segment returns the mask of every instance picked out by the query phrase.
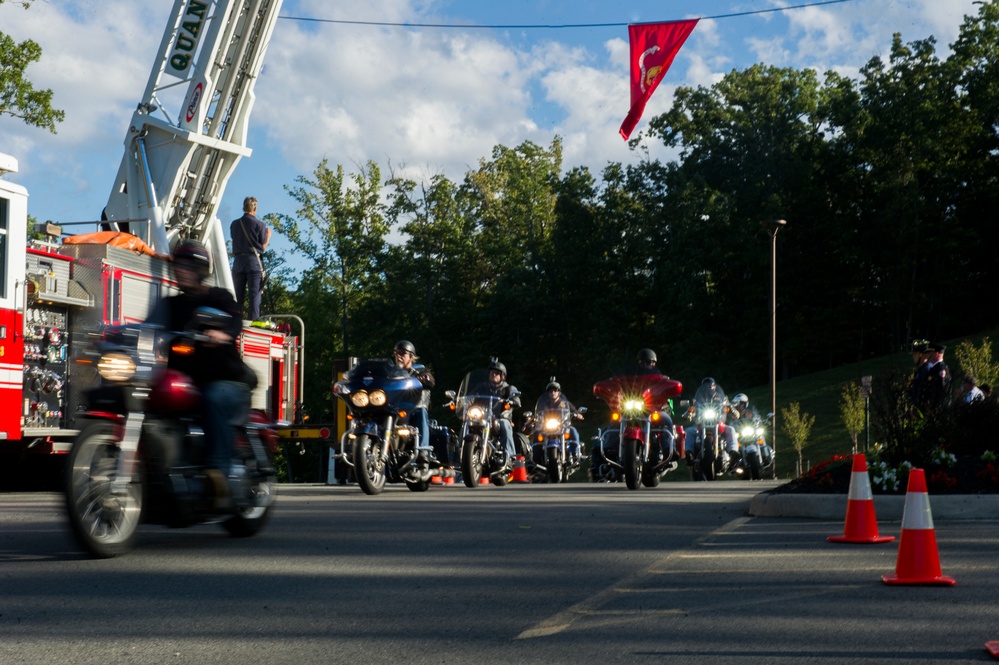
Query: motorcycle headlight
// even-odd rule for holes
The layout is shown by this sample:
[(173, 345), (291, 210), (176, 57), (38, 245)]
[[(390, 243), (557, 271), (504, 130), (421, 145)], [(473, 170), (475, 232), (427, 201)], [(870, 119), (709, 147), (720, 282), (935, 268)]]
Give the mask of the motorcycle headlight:
[(478, 406), (473, 406), (468, 409), (467, 416), (469, 419), (476, 420), (482, 419), (484, 415), (484, 411), (482, 407)]
[(135, 364), (131, 357), (122, 353), (108, 353), (101, 356), (97, 364), (98, 373), (106, 380), (114, 382), (124, 382), (129, 380), (135, 373)]
[(757, 437), (762, 437), (764, 434), (764, 429), (761, 425), (755, 428), (755, 433)]
[(385, 392), (381, 390), (375, 390), (370, 393), (369, 398), (370, 404), (377, 407), (383, 406), (387, 402), (387, 397)]
[(747, 425), (741, 429), (740, 433), (740, 437), (748, 438), (752, 438), (756, 432), (753, 426)]
[(356, 407), (362, 408), (367, 406), (369, 402), (369, 397), (366, 391), (360, 391), (351, 395), (351, 403)]
[(561, 420), (554, 418), (548, 418), (544, 423), (544, 427), (546, 431), (553, 432), (559, 430), (561, 426)]
[(622, 411), (626, 414), (631, 415), (635, 415), (643, 412), (645, 408), (645, 404), (643, 400), (637, 399), (626, 399), (622, 406)]
[(718, 411), (713, 408), (708, 408), (703, 411), (703, 419), (710, 420), (715, 420), (718, 416)]

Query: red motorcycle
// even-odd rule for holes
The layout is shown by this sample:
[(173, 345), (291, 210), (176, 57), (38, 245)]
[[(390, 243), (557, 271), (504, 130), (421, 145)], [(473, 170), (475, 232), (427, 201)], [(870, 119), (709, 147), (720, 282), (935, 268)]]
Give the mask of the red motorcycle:
[(603, 431), (599, 445), (594, 447), (591, 458), (591, 476), (596, 480), (613, 477), (622, 472), (628, 488), (634, 490), (641, 486), (656, 487), (663, 475), (676, 468), (683, 455), (685, 433), (681, 427), (670, 427), (670, 400), (683, 392), (681, 383), (661, 375), (648, 375), (619, 376), (596, 383), (593, 388), (594, 395), (605, 401), (611, 409), (612, 425)]

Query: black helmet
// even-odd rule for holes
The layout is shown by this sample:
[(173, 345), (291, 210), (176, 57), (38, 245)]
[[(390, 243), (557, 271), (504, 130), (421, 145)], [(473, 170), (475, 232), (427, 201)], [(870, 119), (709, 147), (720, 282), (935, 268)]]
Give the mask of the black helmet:
[(405, 340), (401, 340), (395, 344), (394, 350), (397, 352), (404, 352), (416, 356), (416, 351), (415, 347), (411, 341)]
[(657, 362), (657, 357), (655, 352), (651, 349), (647, 348), (642, 348), (638, 353), (637, 359), (639, 363), (644, 364), (653, 364)]
[(488, 368), (490, 370), (497, 370), (501, 375), (504, 379), (506, 377), (507, 373), (505, 365), (499, 361), (497, 357), (493, 357), (490, 361)]
[(559, 383), (555, 379), (555, 377), (551, 377), (549, 384), (546, 387), (546, 392), (557, 391), (561, 392), (561, 387)]
[(174, 264), (184, 265), (192, 268), (198, 272), (204, 279), (211, 271), (211, 257), (206, 247), (200, 242), (190, 239), (185, 239), (176, 245), (172, 254)]
[(702, 380), (701, 385), (710, 384), (715, 384), (715, 380), (711, 377), (706, 377)]

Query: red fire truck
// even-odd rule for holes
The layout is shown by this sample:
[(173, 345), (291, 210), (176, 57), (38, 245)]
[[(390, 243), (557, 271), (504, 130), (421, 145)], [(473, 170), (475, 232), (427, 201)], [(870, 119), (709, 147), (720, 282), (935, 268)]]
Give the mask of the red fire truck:
[[(281, 4), (280, 0), (176, 0), (146, 90), (138, 103), (126, 135), (124, 155), (105, 209), (97, 221), (73, 226), (74, 235), (64, 234), (65, 227), (46, 223), (28, 241), (28, 191), (13, 182), (19, 167), (16, 158), (0, 153), (0, 455), (66, 453), (77, 430), (76, 415), (82, 407), (82, 394), (97, 381), (94, 370), (82, 361), (82, 338), (105, 325), (143, 321), (159, 298), (177, 291), (167, 263), (163, 258), (179, 240), (189, 237), (203, 242), (212, 252), (214, 284), (232, 289), (226, 245), (217, 213), (228, 179), (241, 158), (252, 153), (246, 146), (247, 123), (253, 102), (253, 89)], [(244, 359), (259, 375), (251, 406), (266, 412), (272, 421), (292, 421), (299, 401), (299, 339), (263, 322), (246, 322), (239, 343)]]

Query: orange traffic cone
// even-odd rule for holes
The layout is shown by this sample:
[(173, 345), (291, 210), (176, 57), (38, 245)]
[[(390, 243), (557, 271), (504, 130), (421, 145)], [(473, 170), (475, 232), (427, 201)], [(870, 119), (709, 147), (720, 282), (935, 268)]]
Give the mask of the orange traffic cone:
[(883, 583), (894, 585), (954, 585), (957, 581), (950, 577), (942, 575), (934, 529), (928, 496), (924, 470), (913, 468), (910, 472), (904, 509), (901, 534), (895, 575), (882, 575)]
[(515, 462), (511, 478), (511, 482), (518, 483), (528, 483), (531, 481), (528, 479), (525, 460), (523, 456), (516, 456)]
[(894, 536), (879, 536), (874, 505), (866, 461), (866, 456), (862, 454), (855, 454), (853, 460), (844, 531), (843, 536), (831, 536), (826, 539), (831, 542), (858, 543), (866, 543), (870, 544), (894, 541)]
[(985, 643), (986, 650), (995, 658), (999, 659), (999, 641), (990, 641)]

